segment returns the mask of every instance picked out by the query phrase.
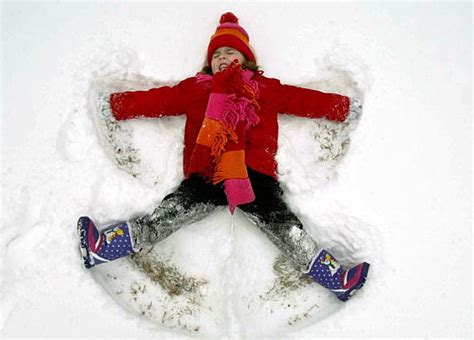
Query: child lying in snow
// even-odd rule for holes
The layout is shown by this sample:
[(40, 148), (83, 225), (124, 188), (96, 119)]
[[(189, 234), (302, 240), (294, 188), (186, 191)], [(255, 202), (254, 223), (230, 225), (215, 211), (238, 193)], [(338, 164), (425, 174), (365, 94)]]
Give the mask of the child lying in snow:
[(232, 214), (237, 206), (245, 212), (281, 251), (293, 260), (296, 266), (320, 284), (335, 293), (340, 300), (345, 301), (365, 283), (369, 265), (365, 262), (345, 270), (330, 253), (319, 248), (313, 239), (308, 235), (299, 219), (289, 209), (282, 198), (282, 191), (277, 181), (275, 156), (277, 151), (278, 130), (277, 113), (285, 113), (308, 118), (322, 118), (342, 122), (347, 118), (350, 112), (360, 113), (361, 107), (347, 97), (281, 84), (279, 80), (265, 77), (256, 64), (256, 59), (249, 42), (249, 36), (232, 13), (226, 13), (220, 18), (220, 23), (210, 41), (207, 53), (207, 66), (195, 76), (182, 81), (174, 87), (167, 86), (144, 91), (116, 93), (110, 96), (111, 110), (117, 121), (139, 117), (159, 117), (186, 114), (186, 121), (184, 141), (184, 170), (185, 178), (176, 191), (165, 198), (153, 213), (111, 226), (100, 232), (89, 217), (80, 217), (78, 224), (83, 260), (86, 268), (138, 252), (141, 247), (159, 242), (183, 226), (206, 216), (218, 206), (228, 205)]

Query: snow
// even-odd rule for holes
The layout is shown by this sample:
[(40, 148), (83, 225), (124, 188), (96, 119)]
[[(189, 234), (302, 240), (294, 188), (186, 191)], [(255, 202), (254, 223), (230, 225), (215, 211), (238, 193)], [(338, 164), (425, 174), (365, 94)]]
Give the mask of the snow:
[(279, 3), (226, 3), (222, 2), (130, 3), (2, 2), (2, 207), (1, 256), (2, 262), (1, 315), (2, 337), (56, 337), (193, 338), (192, 332), (154, 323), (125, 310), (103, 286), (106, 273), (114, 271), (121, 275), (130, 262), (124, 261), (90, 272), (80, 266), (75, 224), (79, 216), (86, 214), (105, 224), (149, 211), (179, 183), (181, 162), (177, 141), (182, 121), (169, 119), (131, 123), (146, 133), (159, 129), (160, 137), (149, 135), (150, 145), (140, 144), (151, 168), (161, 167), (155, 178), (135, 179), (115, 165), (97, 132), (87, 104), (92, 82), (106, 75), (171, 83), (194, 74), (201, 67), (208, 41), (222, 12), (234, 11), (249, 34), (265, 73), (285, 83), (343, 87), (348, 71), (365, 95), (363, 118), (353, 134), (349, 152), (337, 166), (337, 175), (316, 167), (313, 174), (307, 157), (291, 149), (305, 144), (312, 127), (299, 120), (282, 120), (280, 168), (289, 204), (318, 242), (349, 263), (366, 258), (372, 265), (368, 283), (348, 304), (341, 304), (312, 285), (287, 296), (292, 301), (310, 304), (312, 290), (323, 308), (315, 316), (292, 327), (285, 322), (291, 313), (282, 307), (269, 318), (267, 311), (282, 302), (278, 296), (264, 303), (255, 297), (275, 280), (272, 261), (279, 251), (240, 213), (232, 217), (223, 209), (177, 233), (161, 244), (157, 254), (177, 263), (184, 272), (209, 279), (203, 305), (216, 308), (194, 320), (204, 336), (239, 338), (288, 336), (296, 338), (333, 337), (472, 337), (472, 329), (472, 81), (472, 5), (468, 3)]

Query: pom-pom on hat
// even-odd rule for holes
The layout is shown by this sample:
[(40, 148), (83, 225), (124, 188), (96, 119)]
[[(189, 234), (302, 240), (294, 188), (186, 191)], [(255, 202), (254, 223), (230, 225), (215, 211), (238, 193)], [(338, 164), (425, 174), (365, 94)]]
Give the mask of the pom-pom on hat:
[(233, 47), (242, 53), (246, 58), (248, 60), (256, 63), (256, 59), (249, 42), (249, 36), (243, 27), (238, 24), (238, 19), (232, 12), (227, 12), (221, 16), (220, 23), (215, 32), (211, 37), (207, 53), (207, 59), (208, 65), (210, 65), (213, 53), (219, 48), (225, 46)]

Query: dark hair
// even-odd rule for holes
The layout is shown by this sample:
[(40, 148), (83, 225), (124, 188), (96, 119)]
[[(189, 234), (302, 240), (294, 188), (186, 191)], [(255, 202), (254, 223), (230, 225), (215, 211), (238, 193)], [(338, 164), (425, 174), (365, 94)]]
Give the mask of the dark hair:
[[(256, 72), (254, 71), (258, 71), (260, 68), (257, 64), (251, 61), (246, 60), (242, 63), (242, 67), (243, 69), (247, 69)], [(211, 66), (206, 65), (201, 69), (201, 73), (212, 75), (212, 70)]]

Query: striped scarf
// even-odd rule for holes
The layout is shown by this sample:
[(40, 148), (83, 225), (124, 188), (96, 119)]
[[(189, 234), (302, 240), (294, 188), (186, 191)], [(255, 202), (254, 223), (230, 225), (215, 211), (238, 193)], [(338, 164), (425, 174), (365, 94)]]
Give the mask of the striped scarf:
[(254, 201), (255, 197), (248, 175), (245, 160), (245, 144), (246, 130), (258, 124), (260, 120), (256, 113), (260, 108), (257, 100), (259, 93), (258, 83), (251, 79), (254, 73), (249, 70), (242, 70), (239, 64), (233, 63), (224, 71), (226, 76), (224, 83), (219, 86), (215, 86), (213, 75), (197, 74), (197, 82), (210, 87), (211, 91), (204, 119), (199, 132), (190, 162), (191, 173), (198, 173), (210, 179), (214, 185), (224, 182), (224, 189), (231, 214), (237, 206)]

